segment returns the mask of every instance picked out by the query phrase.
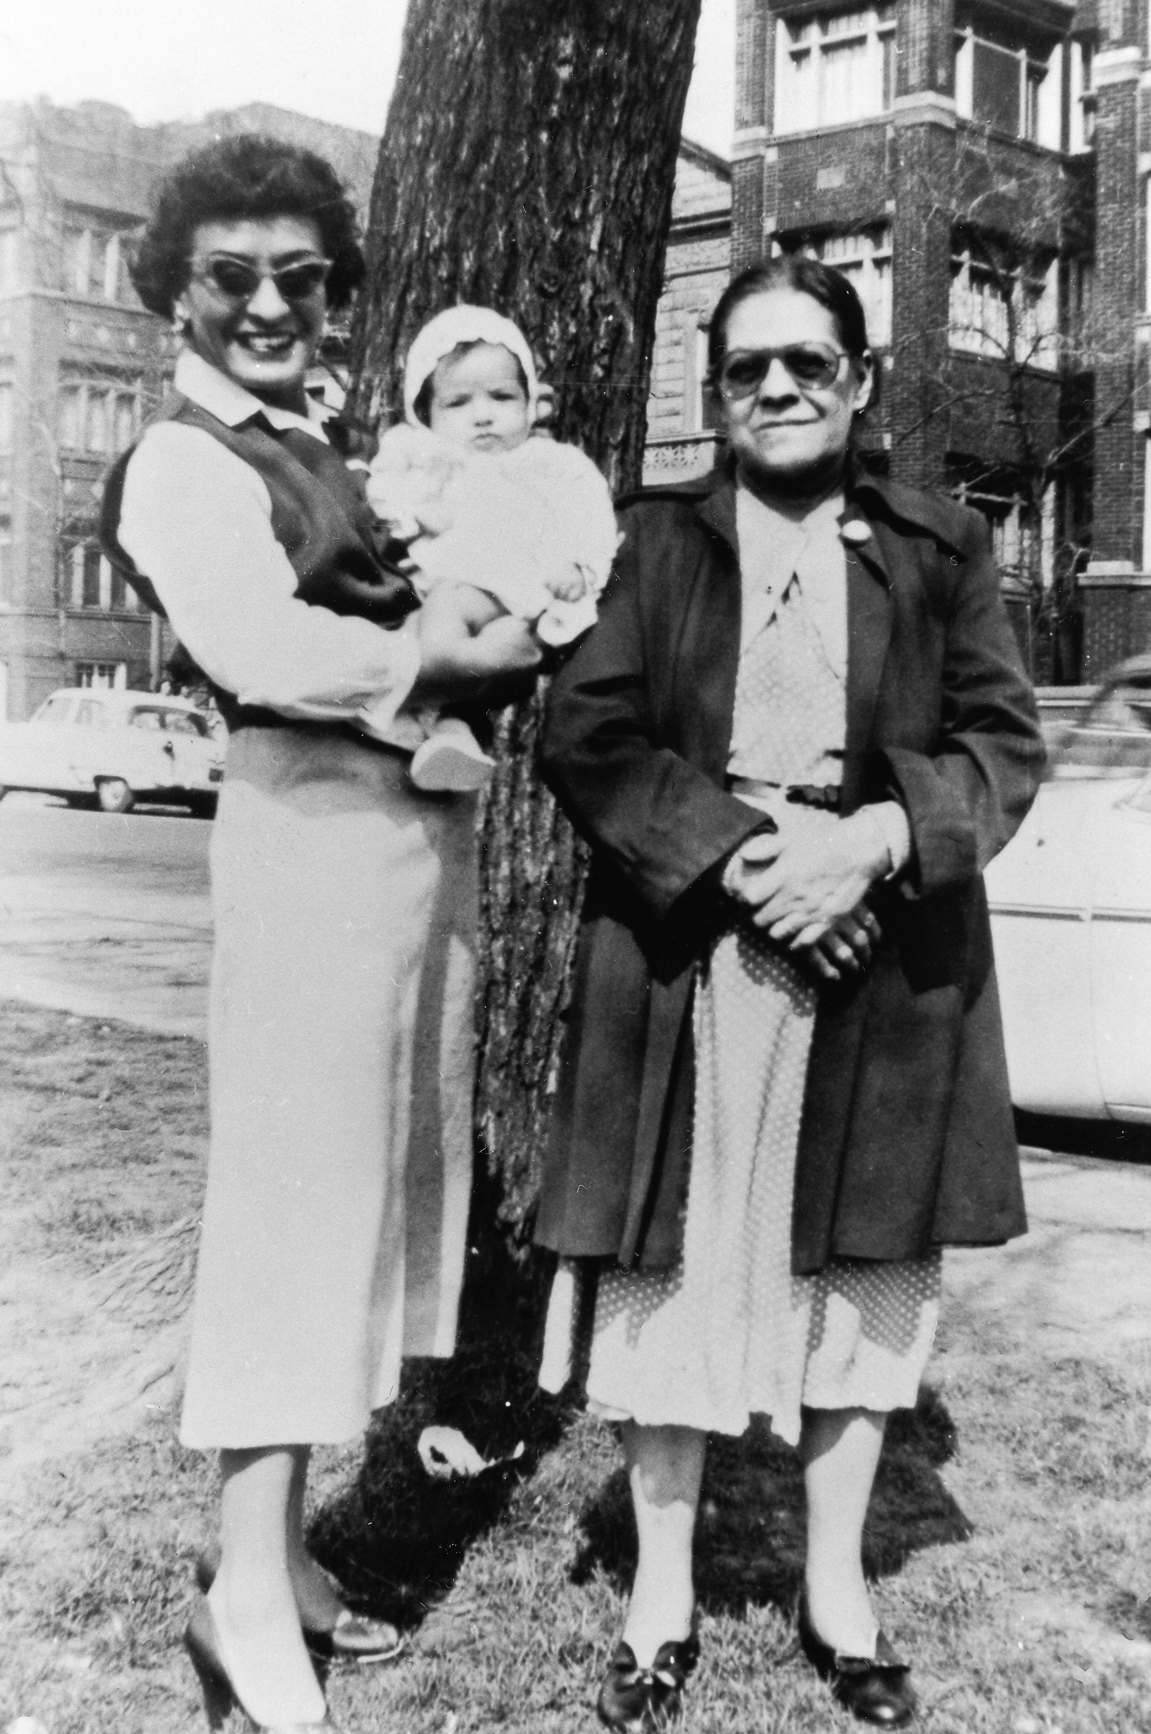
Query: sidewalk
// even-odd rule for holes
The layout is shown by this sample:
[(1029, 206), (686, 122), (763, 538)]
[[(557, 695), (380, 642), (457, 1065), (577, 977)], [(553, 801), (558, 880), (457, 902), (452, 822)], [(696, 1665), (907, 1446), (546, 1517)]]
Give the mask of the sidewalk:
[(107, 888), (65, 896), (31, 877), (7, 874), (0, 881), (0, 891), (6, 910), (0, 954), (0, 997), (89, 1017), (122, 1021), (157, 1034), (205, 1039), (207, 985), (212, 935), (209, 897), (149, 895), (145, 903), (136, 894)]
[(944, 1258), (944, 1291), (992, 1320), (1029, 1321), (1036, 1349), (1051, 1360), (1066, 1356), (1131, 1363), (1151, 1341), (1151, 1169), (1084, 1156), (1068, 1156), (1025, 1147), (1023, 1169), (1030, 1233), (1000, 1249), (950, 1250)]

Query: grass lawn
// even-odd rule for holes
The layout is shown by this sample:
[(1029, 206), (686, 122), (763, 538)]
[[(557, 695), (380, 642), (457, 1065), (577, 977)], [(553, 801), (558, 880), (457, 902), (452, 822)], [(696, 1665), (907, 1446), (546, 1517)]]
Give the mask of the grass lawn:
[[(211, 1531), (212, 1467), (174, 1444), (171, 1408), (101, 1402), (105, 1388), (133, 1390), (124, 1369), (168, 1341), (165, 1297), (120, 1284), (109, 1308), (108, 1266), (149, 1246), (196, 1207), (204, 1139), (203, 1051), (195, 1045), (7, 1005), (0, 1034), (0, 1119), (6, 1150), (0, 1269), (8, 1453), (0, 1463), (0, 1730), (18, 1715), (37, 1717), (49, 1734), (181, 1734), (200, 1725), (192, 1674), (179, 1649), (195, 1553)], [(1089, 1734), (1151, 1729), (1151, 1508), (1147, 1441), (1151, 1380), (1147, 1369), (1039, 1358), (1025, 1334), (991, 1326), (974, 1306), (951, 1304), (920, 1409), (893, 1424), (868, 1532), (869, 1558), (885, 1628), (916, 1664), (924, 1729), (939, 1734)], [(380, 1418), (366, 1446), (317, 1453), (312, 1543), (365, 1606), (399, 1619), (411, 1632), (409, 1657), (391, 1668), (334, 1670), (328, 1683), (333, 1715), (347, 1734), (465, 1734), (488, 1729), (554, 1734), (594, 1727), (594, 1686), (619, 1627), (634, 1542), (613, 1437), (568, 1406), (539, 1397), (516, 1344), (476, 1341), (452, 1367), (413, 1367), (403, 1402)], [(699, 1547), (703, 1659), (689, 1699), (683, 1734), (818, 1734), (850, 1724), (795, 1650), (793, 1613), (803, 1541), (795, 1455), (759, 1431), (711, 1448)], [(429, 1420), (457, 1422), (489, 1457), (525, 1440), (523, 1461), (462, 1486), (428, 1482), (414, 1453), (418, 1430)]]

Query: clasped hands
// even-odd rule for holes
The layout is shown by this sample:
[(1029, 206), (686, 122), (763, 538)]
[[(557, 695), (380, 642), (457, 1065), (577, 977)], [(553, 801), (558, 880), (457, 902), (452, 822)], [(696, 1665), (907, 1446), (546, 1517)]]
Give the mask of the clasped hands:
[(880, 826), (864, 811), (817, 827), (754, 833), (747, 838), (726, 864), (722, 881), (725, 890), (748, 911), (751, 922), (806, 963), (825, 980), (838, 980), (865, 967), (880, 936), (879, 924), (864, 900), (871, 887), (888, 873), (892, 861)]

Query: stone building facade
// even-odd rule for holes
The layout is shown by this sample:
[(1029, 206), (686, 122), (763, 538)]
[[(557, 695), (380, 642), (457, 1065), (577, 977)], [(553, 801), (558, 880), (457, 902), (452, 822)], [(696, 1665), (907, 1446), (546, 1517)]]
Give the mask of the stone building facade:
[(644, 481), (656, 483), (709, 470), (715, 459), (712, 406), (704, 389), (708, 320), (731, 273), (731, 166), (725, 159), (685, 138), (680, 148), (662, 295), (658, 308), (647, 419)]

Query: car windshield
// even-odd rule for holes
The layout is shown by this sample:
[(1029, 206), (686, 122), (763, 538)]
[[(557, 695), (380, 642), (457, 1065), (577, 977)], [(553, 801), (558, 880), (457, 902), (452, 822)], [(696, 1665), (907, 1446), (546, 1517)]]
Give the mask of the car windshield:
[(1047, 775), (1057, 778), (1095, 778), (1130, 777), (1151, 771), (1151, 677), (1136, 679), (1119, 678), (1102, 689), (1079, 720), (1070, 723), (1055, 742)]
[(73, 699), (71, 694), (56, 694), (46, 700), (35, 713), (32, 720), (38, 723), (46, 722), (59, 723), (67, 721), (70, 715)]
[(168, 709), (164, 714), (164, 725), (170, 732), (181, 733), (202, 737), (208, 733), (206, 721), (193, 713)]
[(163, 725), (163, 714), (160, 710), (152, 708), (137, 708), (130, 712), (127, 719), (128, 725), (134, 728), (148, 730), (159, 731)]

